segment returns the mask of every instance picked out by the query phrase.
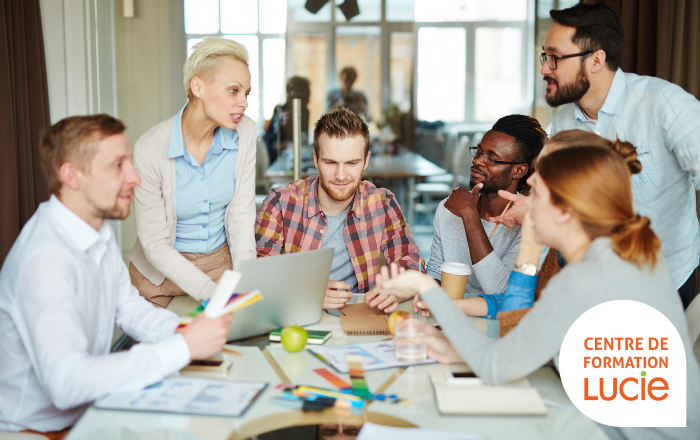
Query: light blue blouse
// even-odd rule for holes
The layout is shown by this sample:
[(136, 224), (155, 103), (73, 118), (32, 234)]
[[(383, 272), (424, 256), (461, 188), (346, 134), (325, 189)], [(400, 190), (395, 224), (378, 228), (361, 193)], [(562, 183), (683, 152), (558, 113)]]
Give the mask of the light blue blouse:
[(235, 187), (234, 173), (238, 149), (238, 133), (234, 130), (229, 130), (222, 127), (217, 128), (212, 143), (201, 166), (185, 147), (181, 123), (185, 105), (176, 116), (172, 129), (168, 153), (168, 158), (176, 159), (176, 209), (177, 221), (175, 247), (179, 252), (202, 254), (211, 252), (219, 248), (226, 242), (225, 221), (225, 209), (233, 198)]

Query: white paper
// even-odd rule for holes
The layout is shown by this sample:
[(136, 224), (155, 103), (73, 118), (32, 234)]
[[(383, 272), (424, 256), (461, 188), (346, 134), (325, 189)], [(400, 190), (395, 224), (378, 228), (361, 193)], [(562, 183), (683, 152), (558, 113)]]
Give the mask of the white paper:
[(205, 315), (211, 319), (215, 319), (221, 316), (223, 308), (227, 303), (234, 291), (242, 276), (240, 272), (225, 270), (222, 275), (212, 296), (205, 310)]
[(95, 404), (96, 408), (123, 410), (152, 411), (194, 414), (229, 416), (233, 417), (241, 415), (265, 388), (268, 383), (260, 382), (245, 382), (214, 380), (198, 378), (167, 378), (162, 381), (141, 390), (127, 391), (115, 393), (98, 400)]
[(482, 440), (481, 436), (474, 434), (418, 428), (404, 428), (388, 427), (367, 422), (364, 423), (356, 440), (451, 440)]
[(426, 359), (421, 361), (405, 362), (397, 361), (395, 353), (394, 343), (391, 339), (387, 341), (383, 341), (337, 346), (329, 346), (309, 348), (312, 353), (319, 355), (324, 359), (340, 373), (348, 373), (347, 355), (351, 354), (363, 356), (363, 366), (365, 371), (369, 371), (390, 368), (416, 365), (431, 364), (437, 362), (432, 359)]

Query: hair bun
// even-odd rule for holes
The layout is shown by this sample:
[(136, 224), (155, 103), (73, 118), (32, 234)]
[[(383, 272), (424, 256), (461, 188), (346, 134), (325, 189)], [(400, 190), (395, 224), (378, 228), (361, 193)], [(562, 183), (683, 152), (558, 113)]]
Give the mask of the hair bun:
[(613, 149), (620, 154), (627, 165), (629, 170), (632, 175), (640, 173), (642, 170), (642, 166), (641, 162), (637, 159), (637, 150), (635, 146), (628, 142), (617, 139), (617, 140), (613, 142)]

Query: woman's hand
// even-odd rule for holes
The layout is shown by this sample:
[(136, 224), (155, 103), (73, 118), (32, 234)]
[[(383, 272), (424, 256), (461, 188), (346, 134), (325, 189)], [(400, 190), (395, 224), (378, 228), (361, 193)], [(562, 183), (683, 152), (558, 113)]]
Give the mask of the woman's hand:
[(376, 283), (375, 287), (380, 295), (393, 295), (399, 303), (411, 298), (418, 294), (422, 294), (435, 287), (439, 287), (436, 281), (430, 276), (415, 270), (405, 270), (399, 271), (398, 267), (395, 262), (390, 264), (391, 275), (388, 267), (382, 267), (380, 271), (376, 276)]
[(416, 340), (417, 345), (418, 344), (426, 343), (429, 357), (441, 363), (445, 364), (462, 363), (464, 362), (447, 338), (438, 330), (433, 325), (423, 322), (423, 328), (425, 335), (421, 338)]
[(523, 222), (525, 215), (529, 210), (528, 197), (519, 194), (515, 194), (499, 189), (498, 194), (500, 197), (513, 202), (512, 206), (511, 206), (503, 217), (490, 217), (488, 221), (498, 224), (502, 224), (507, 227), (510, 228), (521, 225)]
[(542, 245), (536, 242), (535, 239), (534, 223), (530, 216), (529, 207), (524, 214), (521, 230), (521, 237), (518, 257), (516, 259), (515, 265), (518, 266), (524, 263), (529, 262), (538, 265), (538, 264), (542, 250)]
[(430, 316), (429, 308), (428, 307), (426, 302), (418, 299), (423, 299), (417, 294), (416, 294), (413, 299), (413, 307), (415, 312), (418, 313), (419, 310), (421, 310), (421, 315), (424, 316)]

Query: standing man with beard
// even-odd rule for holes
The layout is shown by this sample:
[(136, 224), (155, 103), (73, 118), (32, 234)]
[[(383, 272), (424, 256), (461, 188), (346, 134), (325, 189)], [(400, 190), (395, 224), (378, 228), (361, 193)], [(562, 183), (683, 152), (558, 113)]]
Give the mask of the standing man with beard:
[[(352, 298), (352, 292), (369, 293), (374, 286), (374, 278), (379, 269), (380, 251), (388, 263), (395, 262), (401, 267), (419, 269), (420, 256), (402, 211), (391, 192), (362, 179), (362, 174), (369, 164), (369, 130), (364, 121), (350, 110), (341, 108), (321, 116), (314, 130), (314, 161), (320, 176), (291, 182), (287, 186), (273, 189), (263, 203), (256, 220), (256, 237), (258, 258), (285, 253), (331, 248), (335, 251), (323, 308), (334, 309), (340, 308)], [(378, 304), (372, 304), (388, 312), (394, 310), (395, 298), (385, 298)]]
[[(498, 191), (503, 190), (512, 193), (526, 193), (530, 190), (526, 182), (532, 171), (532, 163), (542, 148), (546, 134), (536, 119), (522, 115), (509, 115), (498, 120), (491, 130), (484, 135), (478, 147), (471, 147), (473, 157), (470, 182), (471, 192), (461, 187), (454, 190), (450, 196), (439, 204), (434, 219), (434, 237), (427, 269), (429, 275), (440, 282), (442, 262), (460, 262), (470, 265), (472, 269), (465, 292), (465, 297), (504, 292), (519, 250), (520, 238), (520, 226), (509, 229), (487, 220), (491, 217), (498, 217), (506, 208), (508, 201), (498, 196)], [(541, 255), (546, 255), (546, 248)]]
[(661, 240), (663, 253), (685, 308), (695, 296), (695, 272), (700, 256), (700, 231), (696, 210), (696, 190), (700, 190), (700, 102), (678, 86), (660, 79), (623, 72), (619, 67), (622, 60), (623, 28), (620, 18), (609, 6), (580, 4), (568, 9), (549, 12), (554, 22), (544, 40), (541, 72), (547, 84), (545, 99), (551, 107), (563, 106), (552, 122), (551, 135), (570, 129), (588, 130), (613, 141), (618, 139), (632, 143), (637, 149), (642, 172), (632, 177), (635, 210), (641, 215), (649, 217), (653, 228)]

